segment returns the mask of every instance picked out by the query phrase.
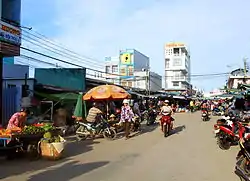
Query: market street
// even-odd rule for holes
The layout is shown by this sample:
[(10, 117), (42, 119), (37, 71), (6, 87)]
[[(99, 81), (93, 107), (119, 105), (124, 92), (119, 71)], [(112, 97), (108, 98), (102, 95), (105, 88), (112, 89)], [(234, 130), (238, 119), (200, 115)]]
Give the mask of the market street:
[(238, 179), (234, 174), (235, 157), (238, 150), (236, 146), (227, 151), (220, 150), (216, 144), (213, 132), (213, 125), (215, 118), (208, 122), (202, 122), (200, 118), (200, 113), (180, 113), (175, 115), (176, 121), (176, 133), (165, 139), (157, 126), (157, 129), (151, 127), (146, 129), (152, 129), (140, 135), (137, 135), (128, 140), (120, 139), (113, 141), (107, 141), (103, 139), (96, 139), (93, 143), (91, 140), (75, 143), (69, 143), (66, 148), (68, 157), (60, 161), (55, 162), (51, 161), (37, 161), (29, 162), (25, 160), (15, 161), (1, 161), (0, 172), (0, 177), (2, 180), (37, 181), (48, 180), (50, 179), (64, 181), (68, 180), (77, 181), (126, 181), (130, 180), (135, 181), (141, 180), (142, 181), (182, 181), (186, 180), (195, 181), (220, 181), (224, 180), (231, 181), (237, 181)]

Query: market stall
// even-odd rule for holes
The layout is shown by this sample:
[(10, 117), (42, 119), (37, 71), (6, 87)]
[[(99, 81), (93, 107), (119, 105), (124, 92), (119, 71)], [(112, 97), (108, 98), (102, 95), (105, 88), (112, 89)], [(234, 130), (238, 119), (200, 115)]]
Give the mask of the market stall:
[[(0, 131), (0, 155), (3, 156), (8, 157), (6, 158), (11, 159), (23, 154), (27, 156), (31, 159), (36, 159), (43, 155), (41, 144), (43, 142), (50, 143), (54, 142), (59, 143), (59, 142), (63, 144), (63, 142), (60, 136), (58, 136), (56, 129), (51, 125), (53, 124), (36, 124), (32, 125), (26, 126), (21, 129), (22, 128), (4, 129), (2, 128)], [(53, 157), (53, 155), (50, 156)], [(62, 149), (61, 152), (63, 151)]]

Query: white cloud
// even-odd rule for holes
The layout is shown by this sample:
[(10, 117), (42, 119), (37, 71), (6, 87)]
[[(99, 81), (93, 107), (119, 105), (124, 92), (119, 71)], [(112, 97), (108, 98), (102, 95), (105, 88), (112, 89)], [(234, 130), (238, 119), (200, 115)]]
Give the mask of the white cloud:
[[(72, 1), (64, 0), (57, 0), (57, 23), (59, 31), (59, 35), (55, 38), (72, 49), (80, 53), (97, 58), (103, 62), (104, 56), (112, 56), (117, 54), (119, 49), (128, 48), (135, 48), (149, 56), (154, 63), (151, 66), (153, 70), (163, 74), (163, 49), (164, 43), (171, 41), (181, 41), (187, 43), (190, 47), (192, 58), (192, 68), (193, 74), (224, 72), (227, 71), (226, 64), (234, 63), (245, 55), (250, 45), (247, 41), (250, 37), (249, 32), (250, 29), (248, 23), (250, 19), (250, 13), (248, 9), (250, 1), (245, 1), (223, 0), (219, 1), (213, 0), (205, 0), (165, 1), (161, 0), (155, 1), (151, 0), (145, 1), (105, 0), (95, 0), (91, 1), (83, 0), (76, 0)], [(217, 84), (213, 83), (218, 79), (212, 79), (213, 85), (216, 86), (225, 82), (222, 78)], [(205, 87), (208, 81), (207, 79), (206, 83), (199, 81), (195, 81), (194, 83)], [(242, 48), (234, 47), (235, 44), (242, 44)]]

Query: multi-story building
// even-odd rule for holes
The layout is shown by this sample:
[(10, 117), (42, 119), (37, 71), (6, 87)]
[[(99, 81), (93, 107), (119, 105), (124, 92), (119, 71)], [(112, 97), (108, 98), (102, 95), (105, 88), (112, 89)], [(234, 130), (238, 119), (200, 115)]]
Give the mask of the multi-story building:
[(135, 79), (134, 72), (137, 71), (142, 71), (143, 69), (148, 70), (149, 68), (149, 59), (150, 58), (145, 55), (134, 49), (127, 49), (123, 50), (120, 50), (119, 55), (118, 57), (106, 57), (105, 60), (105, 65), (106, 79), (111, 82), (118, 84), (120, 84), (123, 86), (133, 87), (134, 77)]
[(245, 74), (244, 69), (237, 69), (231, 72), (227, 81), (227, 88), (230, 89), (237, 89), (240, 84), (250, 84), (250, 76), (248, 72), (248, 70)]
[(119, 56), (115, 57), (105, 57), (105, 68), (106, 76), (105, 76), (107, 81), (118, 85), (120, 84), (120, 78), (119, 74), (120, 74), (119, 68), (120, 62)]
[(190, 66), (190, 54), (187, 47), (184, 43), (169, 43), (165, 45), (165, 90), (168, 91), (181, 91), (179, 92), (187, 91), (191, 89)]
[(151, 91), (149, 92), (153, 92), (160, 91), (162, 88), (162, 76), (154, 72), (148, 71), (136, 71), (135, 70), (134, 75), (133, 87), (136, 88), (147, 90)]

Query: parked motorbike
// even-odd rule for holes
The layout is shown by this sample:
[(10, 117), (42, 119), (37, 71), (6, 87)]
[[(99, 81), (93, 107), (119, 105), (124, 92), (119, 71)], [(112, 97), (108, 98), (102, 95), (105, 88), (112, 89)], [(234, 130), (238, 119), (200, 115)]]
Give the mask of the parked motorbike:
[(162, 115), (161, 120), (160, 118), (161, 122), (161, 123), (163, 126), (164, 137), (168, 137), (171, 133), (172, 127), (171, 122), (173, 118), (169, 115)]
[(154, 109), (152, 109), (148, 111), (148, 117), (147, 122), (146, 122), (148, 126), (151, 125), (153, 125), (155, 123), (157, 116), (157, 111)]
[(116, 138), (117, 134), (115, 128), (112, 128), (107, 121), (102, 118), (104, 117), (101, 117), (96, 125), (94, 125), (90, 123), (80, 122), (76, 122), (79, 124), (79, 128), (76, 131), (76, 135), (78, 140), (84, 140), (91, 136), (103, 135), (103, 137), (109, 140), (113, 140)]
[(202, 118), (202, 121), (209, 121), (209, 117), (208, 112), (204, 110), (204, 112), (203, 110), (201, 114)]
[(219, 108), (214, 108), (212, 112), (212, 115), (215, 116), (220, 116), (224, 115), (224, 112), (218, 109)]
[(241, 137), (245, 136), (246, 128), (241, 124), (239, 120), (234, 120), (237, 118), (232, 118), (231, 116), (230, 120), (221, 119), (216, 122), (218, 123), (214, 125), (214, 133), (216, 134), (217, 142), (217, 143), (222, 150), (226, 150), (230, 149), (231, 145), (237, 143)]
[(247, 141), (243, 143), (243, 142), (240, 141), (239, 143), (240, 149), (236, 158), (235, 174), (239, 176), (239, 178), (243, 181), (250, 181), (250, 152), (249, 154), (250, 148), (250, 143), (248, 139)]

